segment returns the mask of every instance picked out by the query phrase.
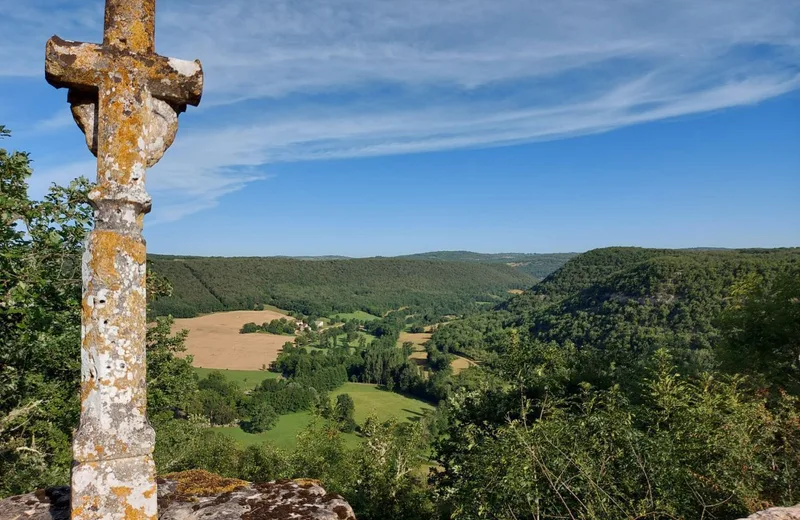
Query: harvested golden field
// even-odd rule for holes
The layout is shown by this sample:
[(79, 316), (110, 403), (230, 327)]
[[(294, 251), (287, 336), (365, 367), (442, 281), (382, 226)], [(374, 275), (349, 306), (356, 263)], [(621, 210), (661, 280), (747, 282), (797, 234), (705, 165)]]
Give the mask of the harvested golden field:
[(409, 355), (408, 359), (412, 360), (416, 365), (424, 369), (427, 368), (427, 352), (423, 351), (414, 351)]
[(417, 333), (401, 332), (398, 341), (398, 346), (400, 346), (406, 342), (411, 342), (415, 345), (421, 346), (431, 338), (431, 332)]
[[(473, 366), (477, 366), (475, 362), (466, 358), (456, 355), (452, 361), (451, 367), (455, 376), (465, 369)], [(427, 352), (419, 350), (413, 352), (409, 355), (408, 359), (415, 363), (420, 368), (427, 371), (428, 365), (427, 356)]]
[(453, 370), (453, 374), (457, 375), (458, 374), (465, 369), (477, 365), (474, 361), (460, 356), (456, 356), (456, 358), (451, 362), (451, 366)]
[(257, 370), (275, 360), (284, 343), (294, 341), (294, 336), (276, 335), (260, 333), (246, 334), (239, 334), (240, 327), (248, 322), (262, 323), (282, 318), (289, 318), (285, 314), (270, 310), (262, 311), (236, 311), (216, 313), (193, 318), (175, 320), (173, 331), (184, 329), (190, 330), (186, 342), (187, 350), (185, 354), (194, 356), (193, 365), (197, 367), (238, 370)]

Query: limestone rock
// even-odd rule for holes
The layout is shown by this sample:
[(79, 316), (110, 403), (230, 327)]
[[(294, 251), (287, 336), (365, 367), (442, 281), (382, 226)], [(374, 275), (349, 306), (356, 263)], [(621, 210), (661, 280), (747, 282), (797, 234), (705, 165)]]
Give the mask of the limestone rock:
[(69, 487), (65, 486), (40, 490), (28, 494), (8, 498), (0, 501), (0, 520), (70, 520), (70, 500)]
[(742, 520), (800, 520), (800, 504), (790, 507), (776, 507), (755, 513)]
[[(285, 519), (302, 520), (356, 520), (350, 505), (339, 495), (327, 493), (315, 480), (283, 480), (260, 484), (253, 484), (235, 479), (227, 479), (199, 470), (193, 471), (167, 475), (158, 481), (158, 519), (163, 520), (281, 520)], [(0, 501), (0, 520), (69, 520), (70, 509), (69, 487), (59, 487), (10, 498)]]

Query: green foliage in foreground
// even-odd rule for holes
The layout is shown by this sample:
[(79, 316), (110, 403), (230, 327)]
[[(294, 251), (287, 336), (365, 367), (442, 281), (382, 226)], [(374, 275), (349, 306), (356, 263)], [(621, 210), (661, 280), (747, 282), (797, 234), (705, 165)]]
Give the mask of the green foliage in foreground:
[(501, 308), (442, 327), (432, 337), (431, 345), (439, 350), (465, 352), (484, 360), (480, 373), (460, 380), (449, 402), (450, 424), (436, 448), (442, 470), (434, 477), (434, 488), (448, 518), (478, 519), (553, 518), (597, 519), (636, 518), (736, 518), (766, 507), (796, 503), (800, 498), (800, 408), (797, 401), (800, 282), (800, 250), (666, 251), (620, 248), (592, 252), (573, 261), (525, 295), (514, 298)]
[[(29, 200), (27, 192), (27, 179), (31, 173), (29, 155), (0, 148), (0, 477), (0, 496), (29, 490), (33, 487), (67, 482), (71, 460), (70, 433), (80, 413), (77, 395), (80, 366), (80, 256), (87, 226), (91, 217), (91, 210), (86, 202), (88, 183), (85, 179), (76, 180), (66, 188), (53, 186), (42, 201)], [(9, 133), (0, 125), (0, 138)]]
[[(454, 421), (439, 448), (444, 470), (436, 475), (436, 488), (448, 505), (452, 518), (465, 519), (563, 518), (592, 519), (637, 518), (735, 518), (775, 504), (794, 504), (800, 497), (797, 487), (800, 470), (800, 414), (797, 398), (783, 393), (773, 399), (766, 393), (754, 392), (743, 378), (706, 375), (688, 379), (676, 373), (663, 352), (661, 364), (653, 369), (636, 404), (617, 387), (600, 391), (585, 384), (574, 396), (558, 397), (545, 392), (541, 397), (524, 401), (524, 407), (506, 422), (486, 422), (487, 413), (495, 415), (496, 397), (475, 390), (458, 395), (451, 410)], [(551, 368), (558, 368), (558, 360), (549, 360)]]
[(330, 260), (312, 262), (285, 258), (230, 258), (174, 257), (152, 255), (147, 258), (150, 267), (168, 279), (173, 287), (173, 295), (156, 300), (151, 307), (153, 316), (170, 314), (176, 317), (190, 317), (200, 313), (227, 310), (250, 309), (259, 304), (267, 304), (313, 316), (325, 316), (362, 310), (378, 317), (393, 309), (408, 306), (438, 315), (460, 313), (473, 307), (476, 301), (486, 301), (504, 298), (509, 289), (525, 289), (535, 282), (535, 278), (504, 265), (376, 258), (368, 259)]
[(261, 482), (282, 478), (318, 478), (327, 490), (342, 494), (354, 509), (360, 520), (383, 520), (387, 518), (402, 520), (421, 520), (433, 518), (434, 504), (424, 485), (424, 477), (419, 468), (425, 461), (425, 451), (429, 441), (426, 425), (422, 423), (406, 423), (367, 421), (364, 427), (364, 438), (354, 443), (348, 443), (335, 422), (315, 419), (298, 435), (296, 449), (286, 450), (271, 444), (254, 444), (243, 447), (226, 436), (189, 421), (170, 421), (159, 427), (155, 457), (160, 473), (200, 468), (222, 475)]

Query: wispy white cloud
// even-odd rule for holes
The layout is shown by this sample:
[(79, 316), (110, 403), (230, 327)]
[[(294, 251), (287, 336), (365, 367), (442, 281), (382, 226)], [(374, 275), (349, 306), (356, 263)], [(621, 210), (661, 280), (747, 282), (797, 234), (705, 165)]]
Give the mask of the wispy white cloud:
[[(147, 173), (147, 188), (154, 200), (154, 210), (148, 221), (149, 225), (175, 221), (191, 214), (217, 206), (221, 197), (244, 188), (248, 183), (269, 179), (270, 175), (248, 170), (247, 168), (233, 168), (219, 161), (204, 161), (196, 149), (189, 158), (166, 161)], [(60, 165), (49, 165), (35, 170), (29, 182), (31, 194), (40, 198), (46, 192), (51, 183), (63, 185), (81, 175), (94, 181), (97, 161), (87, 160)], [(184, 153), (191, 152), (184, 147)]]
[(75, 122), (72, 116), (71, 111), (62, 106), (62, 109), (58, 111), (51, 116), (47, 118), (37, 121), (33, 128), (34, 132), (44, 133), (62, 130), (63, 129), (75, 125)]
[[(563, 0), (556, 2), (521, 0), (273, 0), (269, 1), (159, 0), (158, 46), (161, 53), (203, 60), (208, 82), (202, 109), (187, 116), (175, 146), (152, 172), (152, 190), (167, 197), (173, 209), (164, 219), (178, 218), (213, 205), (222, 196), (263, 177), (263, 166), (275, 162), (363, 156), (509, 144), (598, 132), (638, 123), (754, 103), (800, 88), (800, 5), (794, 0), (660, 0)], [(0, 77), (41, 75), (42, 44), (52, 32), (74, 39), (99, 39), (102, 22), (102, 1), (29, 0), (21, 6), (0, 4), (0, 26), (8, 36), (0, 52)], [(45, 130), (66, 120), (59, 116), (39, 123)]]

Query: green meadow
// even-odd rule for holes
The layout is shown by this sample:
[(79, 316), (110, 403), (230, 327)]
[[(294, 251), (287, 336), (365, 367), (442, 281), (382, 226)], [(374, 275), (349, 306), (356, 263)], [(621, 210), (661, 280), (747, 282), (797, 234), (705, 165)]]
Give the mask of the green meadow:
[(252, 371), (238, 370), (218, 369), (194, 367), (194, 370), (200, 379), (207, 377), (210, 372), (217, 371), (222, 372), (228, 380), (236, 382), (246, 391), (251, 390), (260, 384), (263, 380), (279, 378), (280, 374), (267, 371)]
[[(387, 420), (392, 418), (409, 421), (417, 420), (427, 410), (433, 410), (434, 407), (422, 401), (381, 389), (375, 385), (359, 383), (347, 383), (330, 394), (332, 401), (339, 394), (348, 393), (355, 403), (355, 419), (361, 425), (371, 414), (379, 420)], [(297, 434), (311, 423), (313, 416), (310, 412), (300, 412), (280, 416), (276, 425), (270, 430), (257, 434), (247, 433), (237, 427), (222, 427), (214, 429), (229, 436), (243, 444), (255, 444), (268, 442), (289, 450), (295, 446)], [(246, 371), (222, 371), (227, 375), (232, 375), (239, 381), (254, 381), (257, 374), (270, 374), (267, 372), (249, 372), (250, 376), (245, 378)], [(357, 444), (357, 434), (343, 434), (346, 442), (351, 445)]]
[(368, 321), (380, 319), (380, 317), (366, 312), (359, 310), (358, 311), (347, 313), (337, 313), (330, 316), (334, 321), (351, 320), (356, 319), (362, 321)]

